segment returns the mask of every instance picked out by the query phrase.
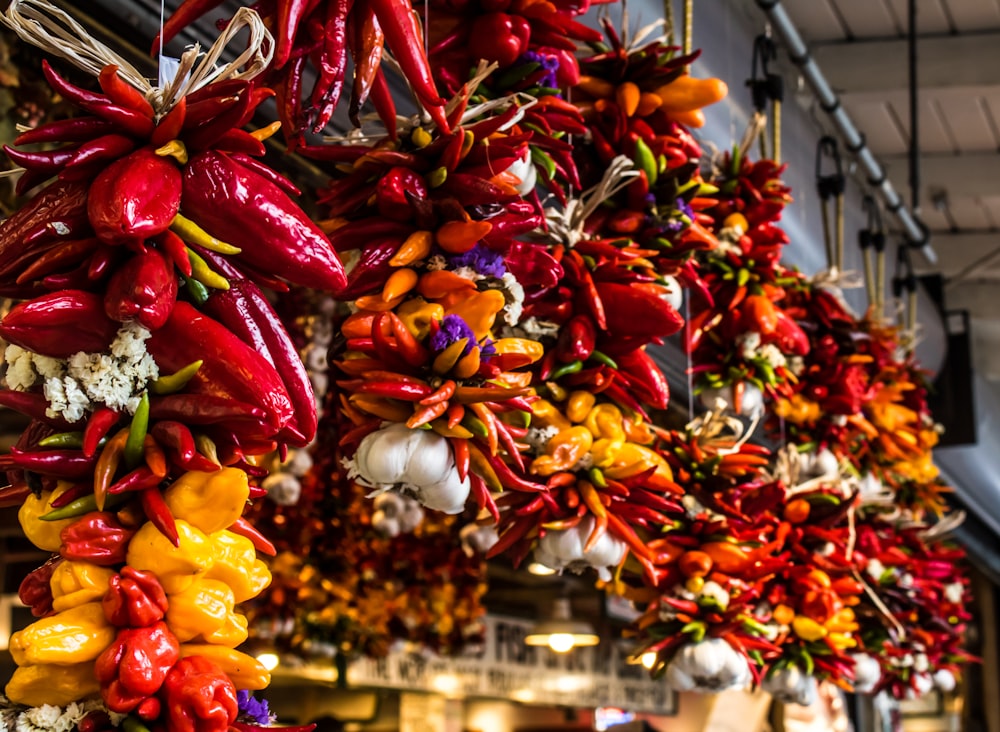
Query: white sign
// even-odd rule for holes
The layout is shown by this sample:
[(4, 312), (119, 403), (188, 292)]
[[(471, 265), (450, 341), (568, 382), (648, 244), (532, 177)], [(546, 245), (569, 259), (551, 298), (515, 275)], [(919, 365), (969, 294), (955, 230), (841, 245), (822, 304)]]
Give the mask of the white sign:
[(526, 646), (524, 639), (533, 624), (521, 619), (490, 616), (485, 619), (486, 641), (480, 655), (447, 658), (416, 653), (394, 652), (381, 659), (361, 659), (351, 664), (347, 673), (349, 685), (357, 687), (379, 687), (431, 692), (453, 697), (474, 697), (507, 699), (525, 703), (578, 707), (616, 706), (631, 711), (666, 714), (675, 712), (675, 697), (664, 681), (652, 681), (644, 666), (626, 664), (626, 657), (608, 640), (595, 647), (574, 649), (567, 654), (558, 654), (545, 647)]

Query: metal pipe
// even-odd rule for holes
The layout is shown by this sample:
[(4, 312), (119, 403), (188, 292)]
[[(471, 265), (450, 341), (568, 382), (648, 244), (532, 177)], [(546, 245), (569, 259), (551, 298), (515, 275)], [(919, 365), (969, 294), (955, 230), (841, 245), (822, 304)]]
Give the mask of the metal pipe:
[(867, 145), (864, 138), (842, 106), (839, 98), (829, 85), (820, 68), (811, 57), (807, 46), (779, 0), (756, 0), (757, 5), (767, 16), (768, 20), (781, 38), (792, 62), (796, 65), (809, 85), (823, 110), (829, 115), (841, 136), (847, 150), (854, 154), (857, 161), (868, 175), (868, 182), (881, 197), (887, 210), (894, 215), (910, 245), (920, 249), (925, 258), (932, 263), (937, 263), (937, 256), (929, 243), (929, 232), (912, 214), (890, 181), (883, 168)]

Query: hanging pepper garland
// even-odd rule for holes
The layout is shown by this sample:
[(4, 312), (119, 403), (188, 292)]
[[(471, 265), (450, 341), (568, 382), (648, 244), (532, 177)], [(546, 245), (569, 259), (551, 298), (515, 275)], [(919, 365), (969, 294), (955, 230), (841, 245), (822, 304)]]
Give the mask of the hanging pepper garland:
[[(494, 516), (498, 535), (489, 553), (534, 558), (557, 569), (595, 567), (606, 584), (648, 608), (634, 631), (675, 688), (716, 690), (756, 681), (785, 699), (808, 701), (817, 678), (844, 685), (879, 665), (875, 686), (916, 694), (957, 671), (967, 581), (943, 582), (960, 554), (930, 544), (925, 522), (944, 513), (929, 453), (935, 438), (914, 363), (897, 356), (898, 337), (875, 317), (859, 322), (824, 278), (809, 280), (779, 265), (785, 237), (775, 222), (790, 199), (776, 165), (733, 155), (706, 181), (698, 170), (702, 151), (683, 125), (700, 126), (700, 108), (721, 98), (725, 86), (685, 72), (692, 59), (642, 30), (629, 40), (604, 21), (608, 44), (572, 18), (582, 7), (430, 5), (431, 61), (425, 60), (417, 16), (408, 5), (330, 3), (261, 5), (278, 38), (275, 56), (209, 83), (213, 56), (186, 81), (159, 93), (103, 54), (82, 54), (104, 94), (77, 89), (47, 68), (49, 83), (89, 115), (26, 132), (17, 143), (63, 143), (47, 152), (8, 151), (24, 169), (23, 192), (57, 176), (0, 228), (0, 289), (21, 302), (0, 324), (8, 349), (8, 387), (0, 399), (35, 420), (3, 464), (13, 478), (2, 502), (20, 506), (29, 539), (60, 555), (26, 579), (21, 596), (42, 619), (11, 640), (19, 670), (7, 691), (13, 702), (63, 704), (100, 692), (107, 710), (182, 728), (226, 729), (239, 714), (264, 724), (267, 716), (244, 691), (266, 684), (266, 673), (232, 648), (246, 637), (246, 621), (233, 605), (256, 595), (269, 578), (253, 549), (274, 550), (240, 514), (263, 472), (255, 456), (310, 441), (317, 424), (311, 378), (261, 288), (284, 290), (288, 284), (334, 290), (352, 309), (330, 341), (332, 422), (300, 505), (350, 513), (362, 492), (375, 487), (382, 516), (405, 493), (431, 509), (458, 514), (471, 502)], [(330, 217), (316, 227), (297, 209), (295, 186), (256, 160), (272, 127), (251, 135), (239, 130), (269, 93), (253, 76), (270, 66), (286, 134), (295, 148), (306, 126), (322, 129), (337, 104), (348, 50), (356, 62), (351, 118), (371, 95), (386, 135), (351, 134), (341, 144), (301, 147), (304, 154), (336, 170), (323, 198)], [(713, 412), (678, 433), (656, 427), (649, 410), (667, 406), (668, 385), (646, 348), (679, 331), (679, 286), (690, 288), (686, 341), (702, 386), (718, 390)], [(742, 426), (722, 416), (727, 388), (738, 412), (744, 382), (757, 385), (771, 432), (796, 444), (773, 456), (747, 443)], [(433, 124), (398, 119), (379, 63), (386, 40)], [(348, 605), (315, 618), (340, 649), (383, 652), (390, 636), (407, 634), (388, 625), (368, 640), (337, 624), (358, 611)], [(459, 44), (467, 27), (490, 30), (492, 66), (474, 66)], [(407, 628), (426, 627), (449, 596), (447, 582), (425, 610), (396, 615)], [(168, 37), (219, 3), (187, 0), (164, 30)], [(310, 60), (322, 71), (307, 110), (301, 105), (300, 75)], [(83, 706), (65, 712), (93, 730), (120, 720)], [(54, 622), (76, 629), (74, 647), (43, 642)], [(454, 626), (410, 639), (453, 648)], [(138, 675), (128, 659), (139, 653), (157, 659), (155, 672)], [(283, 573), (282, 593), (307, 587), (298, 567)], [(536, 171), (552, 197), (543, 204), (533, 189)], [(590, 43), (595, 55), (575, 59), (576, 39)], [(276, 617), (273, 603), (258, 605), (258, 621)], [(356, 259), (345, 274), (336, 253)]]

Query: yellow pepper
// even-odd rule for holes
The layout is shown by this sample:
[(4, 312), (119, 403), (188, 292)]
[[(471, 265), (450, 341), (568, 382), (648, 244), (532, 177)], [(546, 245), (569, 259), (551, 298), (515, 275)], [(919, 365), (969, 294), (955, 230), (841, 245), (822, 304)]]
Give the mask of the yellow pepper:
[(250, 540), (229, 531), (222, 531), (212, 534), (209, 538), (210, 546), (215, 562), (205, 575), (206, 579), (218, 580), (229, 586), (233, 592), (237, 604), (255, 597), (270, 584), (271, 574), (266, 564), (257, 557), (255, 548)]
[(114, 641), (116, 630), (106, 621), (101, 602), (90, 602), (38, 620), (10, 637), (9, 649), (15, 663), (19, 666), (46, 664), (69, 665), (93, 660), (109, 645)]
[(535, 426), (544, 427), (555, 427), (561, 431), (569, 429), (572, 426), (570, 422), (556, 406), (547, 400), (543, 399), (539, 399), (532, 404), (532, 422)]
[(538, 361), (544, 354), (544, 347), (540, 342), (523, 338), (501, 338), (493, 342), (494, 348), (497, 354), (505, 355), (510, 354), (515, 354), (524, 356), (526, 361), (524, 365)]
[[(233, 591), (222, 581), (201, 578), (196, 580), (192, 585), (183, 591), (169, 596), (169, 605), (166, 615), (166, 624), (180, 642), (186, 642), (197, 638), (206, 639), (227, 625), (227, 617), (233, 613), (235, 601)], [(231, 645), (236, 645), (245, 640), (244, 636)]]
[(811, 618), (803, 615), (797, 615), (792, 621), (792, 629), (797, 636), (806, 641), (817, 641), (822, 639), (828, 635), (828, 629)]
[(858, 630), (859, 626), (856, 621), (854, 612), (850, 607), (845, 607), (836, 612), (834, 616), (827, 621), (826, 626), (829, 631), (839, 633), (850, 633)]
[(531, 467), (531, 472), (538, 475), (547, 476), (563, 470), (569, 469), (588, 453), (593, 443), (593, 438), (589, 430), (581, 426), (576, 426), (561, 431), (550, 439), (546, 446), (546, 454), (535, 459)]
[(253, 657), (239, 651), (219, 645), (205, 644), (181, 644), (180, 649), (182, 658), (190, 656), (202, 656), (218, 665), (224, 673), (228, 675), (238, 689), (259, 690), (267, 687), (270, 682), (270, 672), (258, 661)]
[(581, 390), (572, 392), (568, 399), (566, 407), (566, 417), (574, 423), (582, 423), (593, 408), (596, 401), (596, 396), (590, 392)]
[(102, 599), (107, 592), (110, 580), (116, 574), (114, 570), (87, 562), (66, 560), (58, 564), (50, 579), (50, 586), (53, 598), (53, 609), (58, 612)]
[(183, 520), (176, 520), (180, 547), (176, 547), (151, 523), (144, 524), (130, 542), (125, 562), (134, 568), (155, 572), (167, 595), (179, 593), (192, 585), (194, 581), (212, 567), (214, 561), (212, 544), (204, 533)]
[(247, 640), (249, 634), (248, 629), (248, 621), (245, 615), (237, 612), (228, 613), (222, 627), (203, 638), (208, 643), (233, 648), (237, 647)]
[(429, 335), (432, 321), (440, 322), (444, 318), (445, 312), (444, 307), (435, 303), (428, 303), (423, 298), (417, 297), (406, 301), (397, 308), (396, 313), (407, 329), (418, 340), (423, 340)]
[(55, 521), (41, 521), (39, 517), (53, 510), (51, 502), (71, 487), (71, 483), (59, 482), (53, 491), (43, 491), (39, 496), (29, 495), (22, 505), (18, 513), (18, 520), (26, 537), (37, 547), (46, 551), (53, 552), (58, 551), (62, 543), (60, 536), (61, 530), (75, 522), (78, 518), (72, 518)]
[(249, 486), (246, 473), (236, 468), (223, 468), (213, 472), (189, 471), (168, 487), (164, 494), (164, 499), (174, 517), (186, 521), (207, 535), (227, 528), (240, 518), (249, 497)]
[(821, 417), (821, 411), (818, 403), (808, 399), (800, 394), (795, 394), (789, 399), (779, 399), (775, 401), (774, 410), (776, 415), (796, 425), (812, 425)]
[(40, 706), (45, 704), (63, 706), (97, 693), (100, 688), (95, 675), (93, 661), (88, 661), (69, 665), (45, 664), (17, 667), (5, 689), (6, 696), (12, 702), (29, 706)]
[(828, 636), (829, 641), (837, 648), (841, 650), (855, 647), (857, 644), (856, 640), (848, 634), (835, 632), (831, 632)]
[(584, 424), (595, 438), (605, 438), (618, 441), (624, 441), (625, 433), (623, 425), (624, 418), (620, 409), (616, 405), (604, 403), (594, 407), (587, 415)]
[(662, 456), (651, 449), (631, 442), (626, 442), (616, 455), (613, 465), (604, 471), (606, 476), (613, 479), (627, 478), (647, 470), (651, 467), (657, 468), (654, 475), (669, 481), (673, 479), (672, 471)]
[(595, 466), (602, 469), (610, 467), (614, 464), (618, 454), (625, 445), (625, 440), (599, 439), (594, 441), (590, 453), (593, 459)]
[(485, 290), (470, 294), (454, 304), (446, 313), (461, 316), (469, 326), (475, 335), (476, 339), (480, 340), (489, 335), (497, 314), (502, 311), (506, 304), (506, 298), (500, 290)]
[(651, 445), (655, 440), (655, 436), (647, 423), (639, 415), (633, 415), (624, 419), (623, 426), (627, 439), (631, 442), (643, 445)]

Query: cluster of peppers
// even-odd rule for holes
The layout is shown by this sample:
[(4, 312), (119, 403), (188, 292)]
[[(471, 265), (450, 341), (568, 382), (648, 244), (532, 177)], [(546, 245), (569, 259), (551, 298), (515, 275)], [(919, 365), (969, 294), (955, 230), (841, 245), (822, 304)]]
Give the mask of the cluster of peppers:
[(332, 290), (346, 285), (343, 267), (327, 238), (292, 199), (300, 194), (293, 184), (258, 160), (277, 124), (252, 134), (241, 129), (272, 92), (247, 78), (212, 81), (176, 100), (156, 98), (157, 108), (110, 65), (100, 72), (99, 92), (73, 86), (46, 63), (46, 80), (81, 115), (24, 131), (5, 152), (24, 169), (17, 191), (30, 194), (26, 204), (0, 226), (3, 295), (20, 300), (0, 322), (0, 334), (7, 341), (8, 383), (0, 401), (32, 419), (13, 450), (1, 459), (11, 485), (0, 494), (4, 506), (19, 505), (19, 521), (28, 538), (54, 558), (26, 578), (19, 594), (39, 620), (10, 638), (17, 669), (5, 691), (8, 701), (23, 705), (63, 704), (99, 693), (107, 712), (92, 712), (81, 725), (90, 730), (111, 729), (126, 715), (133, 728), (228, 731), (270, 722), (246, 713), (247, 691), (265, 688), (270, 674), (257, 660), (234, 649), (247, 638), (247, 619), (234, 606), (256, 596), (272, 578), (258, 552), (274, 555), (274, 548), (242, 514), (250, 498), (260, 497), (258, 457), (283, 445), (308, 445), (318, 424), (314, 396), (298, 352), (262, 289), (288, 290), (289, 284)]
[(790, 240), (777, 223), (785, 206), (792, 201), (788, 187), (781, 180), (782, 167), (769, 160), (752, 161), (737, 148), (721, 159), (712, 182), (717, 189), (711, 229), (715, 232), (720, 246), (704, 253), (698, 267), (711, 302), (692, 317), (685, 331), (685, 348), (691, 358), (696, 390), (706, 408), (711, 408), (716, 398), (722, 398), (740, 414), (753, 415), (762, 408), (764, 397), (789, 396), (796, 379), (796, 364), (809, 352), (809, 338), (785, 308), (786, 290), (798, 287), (803, 275), (780, 264), (782, 249)]

